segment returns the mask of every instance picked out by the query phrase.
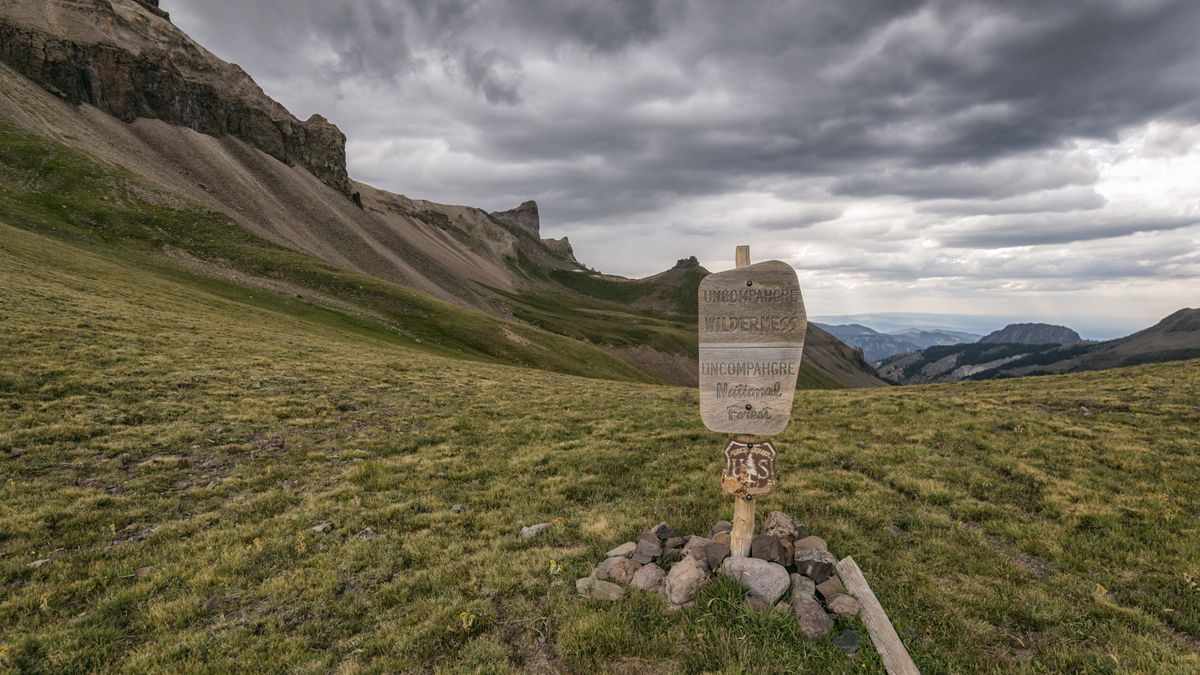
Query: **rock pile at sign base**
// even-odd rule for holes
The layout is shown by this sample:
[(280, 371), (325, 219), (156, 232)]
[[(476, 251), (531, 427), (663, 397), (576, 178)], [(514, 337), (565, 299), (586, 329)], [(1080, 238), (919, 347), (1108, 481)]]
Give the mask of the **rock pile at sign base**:
[[(832, 633), (837, 619), (854, 619), (861, 609), (858, 600), (849, 595), (835, 572), (836, 559), (823, 539), (811, 535), (804, 526), (781, 511), (769, 512), (759, 535), (753, 538), (750, 557), (730, 558), (729, 540), (732, 523), (719, 520), (705, 536), (681, 536), (664, 522), (645, 529), (635, 539), (613, 547), (589, 575), (575, 581), (579, 594), (597, 600), (615, 601), (624, 598), (627, 588), (656, 593), (667, 603), (668, 611), (679, 611), (694, 606), (697, 593), (715, 573), (737, 581), (746, 591), (746, 605), (758, 612), (790, 610), (802, 633), (810, 640), (820, 640)], [(858, 632), (847, 630), (838, 635), (838, 645), (850, 654), (857, 646)]]

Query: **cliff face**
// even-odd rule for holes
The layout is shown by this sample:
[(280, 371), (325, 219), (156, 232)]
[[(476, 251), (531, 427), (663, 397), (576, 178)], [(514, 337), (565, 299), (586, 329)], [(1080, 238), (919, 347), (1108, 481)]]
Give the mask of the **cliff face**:
[(1072, 329), (1062, 326), (1040, 323), (1019, 323), (1009, 325), (980, 339), (979, 343), (992, 344), (1015, 344), (1034, 345), (1049, 344), (1070, 345), (1082, 342), (1081, 336)]
[(0, 2), (0, 60), (54, 94), (74, 104), (87, 103), (129, 123), (138, 118), (157, 119), (214, 136), (231, 135), (286, 163), (299, 165), (347, 197), (352, 192), (345, 161), (345, 137), (337, 127), (316, 114), (303, 123), (263, 92), (241, 68), (218, 59), (172, 25), (166, 13), (157, 7), (157, 0), (48, 0), (36, 3)]

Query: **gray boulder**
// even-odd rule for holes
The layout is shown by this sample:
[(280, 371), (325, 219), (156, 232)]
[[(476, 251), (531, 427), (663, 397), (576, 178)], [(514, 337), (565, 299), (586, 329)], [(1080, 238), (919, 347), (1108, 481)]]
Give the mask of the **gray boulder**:
[(729, 521), (719, 521), (710, 529), (709, 538), (711, 538), (721, 532), (731, 532), (732, 528), (732, 523)]
[(785, 513), (778, 511), (772, 511), (768, 513), (763, 525), (762, 534), (791, 539), (797, 538), (799, 529), (796, 522)]
[(621, 557), (613, 557), (601, 562), (595, 569), (594, 576), (599, 579), (612, 581), (623, 584), (629, 584), (641, 566), (630, 559)]
[(817, 585), (809, 578), (797, 573), (791, 573), (790, 578), (791, 594), (792, 598), (803, 596), (813, 598)]
[(678, 533), (670, 527), (664, 522), (660, 522), (649, 530), (661, 540), (665, 540), (678, 537)]
[(725, 544), (718, 542), (712, 542), (704, 546), (704, 558), (709, 570), (716, 570), (730, 554), (730, 548)]
[(726, 559), (721, 568), (721, 572), (737, 581), (752, 594), (757, 596), (769, 605), (773, 605), (788, 591), (790, 583), (788, 572), (783, 566), (760, 559), (739, 557)]
[(610, 558), (615, 557), (627, 557), (635, 551), (636, 547), (636, 542), (627, 542), (612, 549), (606, 553), (606, 557)]
[(532, 539), (540, 535), (550, 527), (550, 523), (546, 522), (524, 527), (523, 526), (520, 532), (520, 538), (524, 540)]
[(804, 548), (818, 548), (826, 551), (830, 550), (825, 540), (817, 536), (814, 535), (801, 538), (795, 541), (794, 544), (797, 549)]
[(578, 593), (591, 598), (600, 600), (615, 601), (623, 598), (625, 591), (623, 587), (611, 582), (597, 579), (592, 576), (581, 578), (576, 580), (576, 588)]
[(860, 607), (859, 601), (853, 597), (845, 594), (838, 594), (827, 600), (827, 605), (830, 612), (840, 617), (849, 619), (855, 617), (859, 613)]
[(666, 574), (662, 568), (653, 564), (647, 564), (638, 569), (630, 582), (630, 586), (643, 590), (648, 590), (653, 591), (660, 587), (664, 582)]
[(817, 548), (803, 548), (797, 547), (794, 556), (795, 567), (798, 572), (810, 578), (818, 584), (827, 580), (833, 573), (837, 560), (829, 551)]
[(690, 556), (686, 556), (672, 567), (664, 581), (664, 590), (666, 598), (671, 605), (683, 605), (693, 600), (697, 592), (708, 577), (708, 573), (704, 563)]
[(793, 615), (797, 622), (802, 633), (810, 640), (818, 640), (829, 634), (835, 625), (833, 621), (815, 598), (802, 594), (793, 596), (792, 601)]
[(751, 557), (757, 558), (785, 566), (791, 561), (786, 555), (786, 549), (780, 537), (765, 534), (755, 536), (751, 542)]
[(649, 562), (661, 555), (663, 551), (659, 537), (652, 532), (648, 530), (640, 535), (631, 558), (636, 562), (644, 564)]

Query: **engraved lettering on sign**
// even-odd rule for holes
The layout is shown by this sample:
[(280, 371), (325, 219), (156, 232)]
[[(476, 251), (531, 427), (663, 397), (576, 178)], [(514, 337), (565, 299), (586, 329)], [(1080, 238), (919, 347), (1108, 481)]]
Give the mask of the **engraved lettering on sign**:
[(735, 302), (739, 303), (754, 302), (763, 302), (767, 303), (778, 302), (792, 303), (799, 302), (800, 293), (798, 289), (727, 289), (707, 290), (703, 291), (703, 302)]
[(720, 333), (725, 332), (790, 333), (800, 331), (800, 324), (795, 316), (765, 316), (735, 317), (719, 316), (719, 317), (705, 317), (704, 329), (708, 332)]
[(796, 375), (798, 365), (792, 362), (728, 361), (726, 362), (710, 362), (701, 364), (701, 373), (705, 375), (726, 376), (750, 376), (754, 377), (765, 376)]
[(716, 398), (751, 398), (780, 397), (782, 393), (782, 385), (781, 381), (776, 381), (772, 386), (759, 387), (743, 384), (731, 384), (727, 382), (717, 382), (715, 388)]
[(706, 426), (713, 431), (748, 434), (771, 435), (784, 430), (790, 416), (807, 325), (800, 288), (794, 270), (786, 264), (776, 260), (709, 275), (702, 281), (699, 291), (699, 362), (701, 416)]

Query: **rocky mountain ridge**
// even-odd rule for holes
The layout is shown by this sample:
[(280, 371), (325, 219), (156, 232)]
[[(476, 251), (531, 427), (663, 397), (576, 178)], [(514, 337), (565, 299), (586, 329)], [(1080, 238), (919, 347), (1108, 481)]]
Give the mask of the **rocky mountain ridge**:
[(974, 342), (979, 339), (979, 335), (957, 331), (924, 329), (908, 329), (887, 333), (881, 332), (860, 324), (848, 324), (832, 325), (817, 323), (820, 327), (852, 347), (862, 349), (866, 361), (874, 363), (895, 355), (916, 351), (933, 346), (950, 345)]
[[(88, 156), (87, 171), (111, 175), (112, 184), (157, 208), (197, 210), (228, 219), (256, 238), (315, 257), (334, 270), (346, 270), (424, 293), (435, 299), (489, 315), (478, 321), (506, 320), (574, 339), (608, 352), (655, 379), (687, 385), (695, 378), (695, 310), (697, 281), (705, 272), (695, 260), (641, 281), (590, 274), (576, 259), (568, 239), (541, 239), (539, 206), (530, 200), (508, 211), (492, 211), (414, 199), (350, 180), (345, 174), (344, 135), (318, 117), (303, 124), (265, 94), (245, 72), (207, 52), (171, 24), (151, 0), (0, 0), (0, 34), (7, 37), (0, 49), (0, 124)], [(884, 385), (861, 360), (841, 362), (848, 349), (831, 337), (830, 349), (818, 349), (815, 338), (801, 373), (811, 387)], [(240, 269), (216, 248), (202, 255), (164, 247), (157, 255), (178, 259), (191, 272), (261, 289), (278, 289), (280, 272), (267, 265)], [(331, 298), (315, 288), (292, 286), (290, 296), (361, 316), (378, 316), (379, 308), (358, 296)], [(499, 330), (517, 350), (537, 350), (519, 331)], [(396, 306), (383, 314), (402, 316), (407, 309)], [(313, 140), (327, 130), (325, 142)]]
[(346, 166), (345, 137), (337, 127), (318, 114), (302, 122), (264, 93), (241, 68), (218, 59), (169, 23), (169, 15), (158, 7), (157, 0), (50, 0), (34, 3), (8, 2), (0, 4), (0, 61), (71, 104), (87, 103), (128, 123), (140, 118), (157, 119), (215, 136), (231, 135), (283, 162), (300, 165), (338, 192), (351, 197), (352, 189)]
[[(955, 346), (935, 347), (886, 359), (877, 367), (881, 376), (895, 384), (912, 384), (1050, 374), (1110, 368), (1187, 359), (1200, 357), (1200, 309), (1181, 309), (1151, 327), (1122, 338), (1100, 342), (1040, 343), (1033, 344), (985, 342)], [(1044, 339), (1049, 334), (1036, 331), (1025, 333), (1031, 339)]]
[(1082, 338), (1076, 331), (1064, 326), (1041, 323), (1014, 323), (980, 338), (978, 342), (986, 344), (1013, 344), (1036, 345), (1048, 344), (1069, 345), (1083, 342)]

